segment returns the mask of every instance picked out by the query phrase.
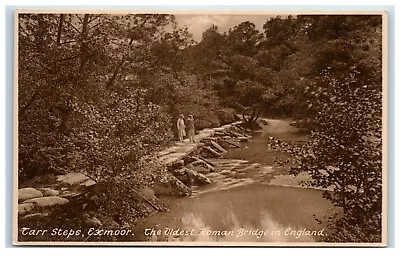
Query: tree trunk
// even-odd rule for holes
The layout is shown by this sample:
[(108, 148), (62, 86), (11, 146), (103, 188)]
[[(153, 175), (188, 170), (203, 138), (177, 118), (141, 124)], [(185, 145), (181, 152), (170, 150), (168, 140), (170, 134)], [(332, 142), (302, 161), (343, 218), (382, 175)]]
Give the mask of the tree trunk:
[(87, 43), (88, 27), (89, 14), (85, 14), (84, 17), (82, 29), (81, 37), (80, 54), (81, 52), (80, 61), (80, 74), (83, 74), (84, 70), (84, 66), (87, 60), (87, 55), (88, 47)]
[(39, 94), (39, 90), (37, 89), (34, 93), (33, 95), (28, 101), (26, 105), (21, 107), (19, 110), (19, 116), (22, 117), (26, 111), (32, 104), (36, 99), (38, 94)]
[[(123, 56), (121, 60), (117, 66), (112, 76), (108, 81), (106, 85), (106, 87), (107, 89), (111, 87), (114, 83), (116, 79), (116, 78), (120, 71), (127, 58), (127, 56)], [(140, 28), (144, 26), (144, 25), (147, 21), (149, 18), (150, 17), (146, 17), (138, 27)], [(129, 38), (131, 39), (128, 45), (129, 46), (131, 46), (133, 42), (134, 38), (133, 37)]]
[[(79, 75), (74, 85), (76, 87), (82, 86), (84, 79), (84, 73), (85, 64), (87, 61), (87, 56), (88, 48), (87, 44), (88, 34), (88, 22), (90, 15), (91, 14), (85, 14), (84, 17), (83, 21), (81, 34), (80, 51), (80, 62)], [(62, 116), (62, 122), (59, 128), (59, 131), (67, 136), (69, 133), (70, 120), (72, 119), (72, 108), (68, 106), (65, 106), (61, 108), (60, 109)], [(76, 93), (75, 89), (72, 93)]]
[(120, 70), (125, 62), (125, 58), (124, 60), (123, 58), (117, 66), (112, 76), (107, 83), (106, 87), (107, 89), (111, 87), (111, 85), (112, 87), (116, 78), (119, 73)]
[(58, 26), (57, 40), (57, 44), (60, 45), (61, 41), (62, 30), (63, 28), (63, 24), (65, 17), (65, 15), (64, 14), (60, 14), (59, 27)]
[(43, 18), (43, 14), (39, 14), (38, 17), (38, 26), (39, 26), (37, 34), (35, 37), (36, 45), (37, 48), (39, 53), (43, 53), (45, 50), (45, 39), (44, 41), (46, 30), (46, 25)]

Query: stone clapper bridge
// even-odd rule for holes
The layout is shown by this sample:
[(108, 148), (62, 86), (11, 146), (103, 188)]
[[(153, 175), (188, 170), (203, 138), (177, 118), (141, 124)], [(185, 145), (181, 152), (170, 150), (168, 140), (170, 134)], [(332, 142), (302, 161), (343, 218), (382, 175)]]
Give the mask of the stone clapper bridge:
[[(213, 141), (216, 143), (212, 145), (218, 150), (223, 152), (222, 147), (218, 147), (218, 143), (214, 141), (217, 139), (213, 135), (225, 135), (224, 132), (236, 126), (242, 122), (240, 121), (234, 123), (228, 124), (220, 127), (214, 128), (207, 128), (200, 131), (195, 137), (195, 142), (189, 142), (189, 139), (186, 139), (182, 142), (177, 142), (176, 145), (163, 150), (158, 153), (159, 158), (157, 159), (163, 164), (167, 165), (172, 165), (178, 162), (199, 148), (206, 146), (202, 141), (207, 140)], [(240, 137), (244, 140), (247, 140), (248, 136), (241, 134), (235, 134), (235, 136)], [(206, 149), (216, 156), (219, 156), (215, 150), (212, 151), (208, 150), (213, 148), (207, 146)]]
[(240, 148), (240, 141), (248, 141), (251, 137), (249, 134), (252, 130), (245, 130), (238, 125), (243, 122), (240, 121), (214, 128), (207, 128), (200, 131), (195, 136), (195, 142), (190, 142), (187, 138), (182, 142), (176, 142), (175, 145), (158, 152), (158, 161), (167, 167), (169, 174), (164, 183), (168, 183), (174, 191), (186, 196), (191, 195), (193, 190), (199, 186), (214, 183), (210, 178), (213, 175), (203, 175), (214, 172), (215, 162), (210, 159), (220, 158), (223, 154), (227, 152), (228, 148)]
[[(182, 142), (176, 142), (174, 146), (170, 147), (158, 152), (158, 161), (167, 167), (169, 171), (167, 176), (162, 186), (168, 185), (175, 193), (187, 196), (191, 195), (193, 189), (199, 185), (205, 185), (213, 182), (210, 178), (206, 177), (204, 173), (214, 172), (214, 164), (205, 158), (219, 158), (229, 147), (240, 148), (240, 141), (246, 141), (252, 137), (248, 135), (249, 131), (238, 126), (242, 121), (240, 121), (214, 128), (209, 128), (199, 131), (195, 138), (195, 144), (186, 139)], [(54, 206), (67, 204), (71, 200), (82, 195), (90, 187), (96, 184), (94, 180), (82, 173), (77, 172), (73, 172), (63, 175), (58, 175), (55, 183), (48, 184), (37, 187), (26, 187), (18, 189), (18, 216), (23, 219), (39, 218), (47, 216), (46, 208)], [(139, 195), (153, 207), (157, 210), (161, 210), (164, 208), (158, 206), (163, 204), (154, 196), (145, 196), (140, 193)]]

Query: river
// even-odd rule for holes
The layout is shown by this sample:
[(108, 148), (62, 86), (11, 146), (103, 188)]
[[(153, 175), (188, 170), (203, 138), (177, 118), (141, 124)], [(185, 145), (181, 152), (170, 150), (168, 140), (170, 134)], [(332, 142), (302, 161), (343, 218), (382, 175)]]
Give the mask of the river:
[(252, 137), (252, 141), (245, 143), (242, 148), (231, 150), (221, 159), (215, 159), (216, 171), (207, 175), (216, 182), (203, 188), (197, 189), (192, 197), (180, 198), (164, 198), (170, 209), (169, 212), (161, 212), (137, 224), (134, 229), (136, 241), (208, 242), (240, 243), (247, 242), (276, 242), (280, 243), (295, 242), (317, 242), (327, 235), (327, 226), (316, 220), (324, 220), (336, 210), (331, 203), (322, 197), (321, 190), (306, 188), (301, 188), (298, 184), (299, 180), (288, 175), (288, 168), (279, 168), (273, 165), (273, 161), (285, 156), (284, 152), (266, 150), (266, 138), (271, 136), (283, 140), (300, 142), (306, 140), (306, 136), (297, 132), (295, 128), (289, 125), (290, 120), (268, 120), (268, 125), (263, 125), (262, 132)]

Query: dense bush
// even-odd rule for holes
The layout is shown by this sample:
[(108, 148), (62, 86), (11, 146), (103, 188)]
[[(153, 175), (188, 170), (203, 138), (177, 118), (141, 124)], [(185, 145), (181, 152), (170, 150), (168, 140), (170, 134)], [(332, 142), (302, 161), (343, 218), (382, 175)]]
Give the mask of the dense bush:
[[(321, 50), (320, 55), (316, 62), (320, 70), (305, 90), (304, 96), (307, 100), (314, 126), (310, 136), (312, 142), (297, 151), (297, 158), (299, 165), (291, 171), (296, 174), (300, 171), (307, 171), (313, 178), (311, 184), (325, 188), (330, 187), (334, 189), (333, 193), (325, 192), (324, 196), (335, 204), (343, 209), (343, 217), (338, 219), (332, 219), (332, 224), (336, 231), (333, 235), (328, 237), (327, 241), (344, 242), (380, 242), (382, 234), (382, 105), (381, 42), (381, 30), (379, 26), (365, 26), (361, 32), (355, 24), (366, 25), (376, 17), (360, 17), (356, 19), (347, 19), (341, 20), (341, 25), (352, 28), (357, 28), (353, 32), (338, 36), (326, 42), (326, 47)], [(331, 17), (320, 17), (314, 21), (320, 25), (326, 21), (329, 27)], [(360, 43), (360, 38), (369, 39), (368, 48)]]

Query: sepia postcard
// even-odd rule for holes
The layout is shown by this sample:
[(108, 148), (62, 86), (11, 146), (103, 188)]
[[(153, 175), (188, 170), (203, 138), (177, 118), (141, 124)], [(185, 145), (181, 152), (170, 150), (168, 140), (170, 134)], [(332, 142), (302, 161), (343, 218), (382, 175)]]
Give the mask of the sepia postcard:
[(387, 33), (388, 21), (386, 12), (261, 11), (198, 11), (82, 10), (54, 9), (42, 10), (24, 9), (15, 12), (14, 154), (13, 240), (15, 245), (208, 246), (305, 246), (309, 247), (356, 246), (383, 247), (387, 245)]

